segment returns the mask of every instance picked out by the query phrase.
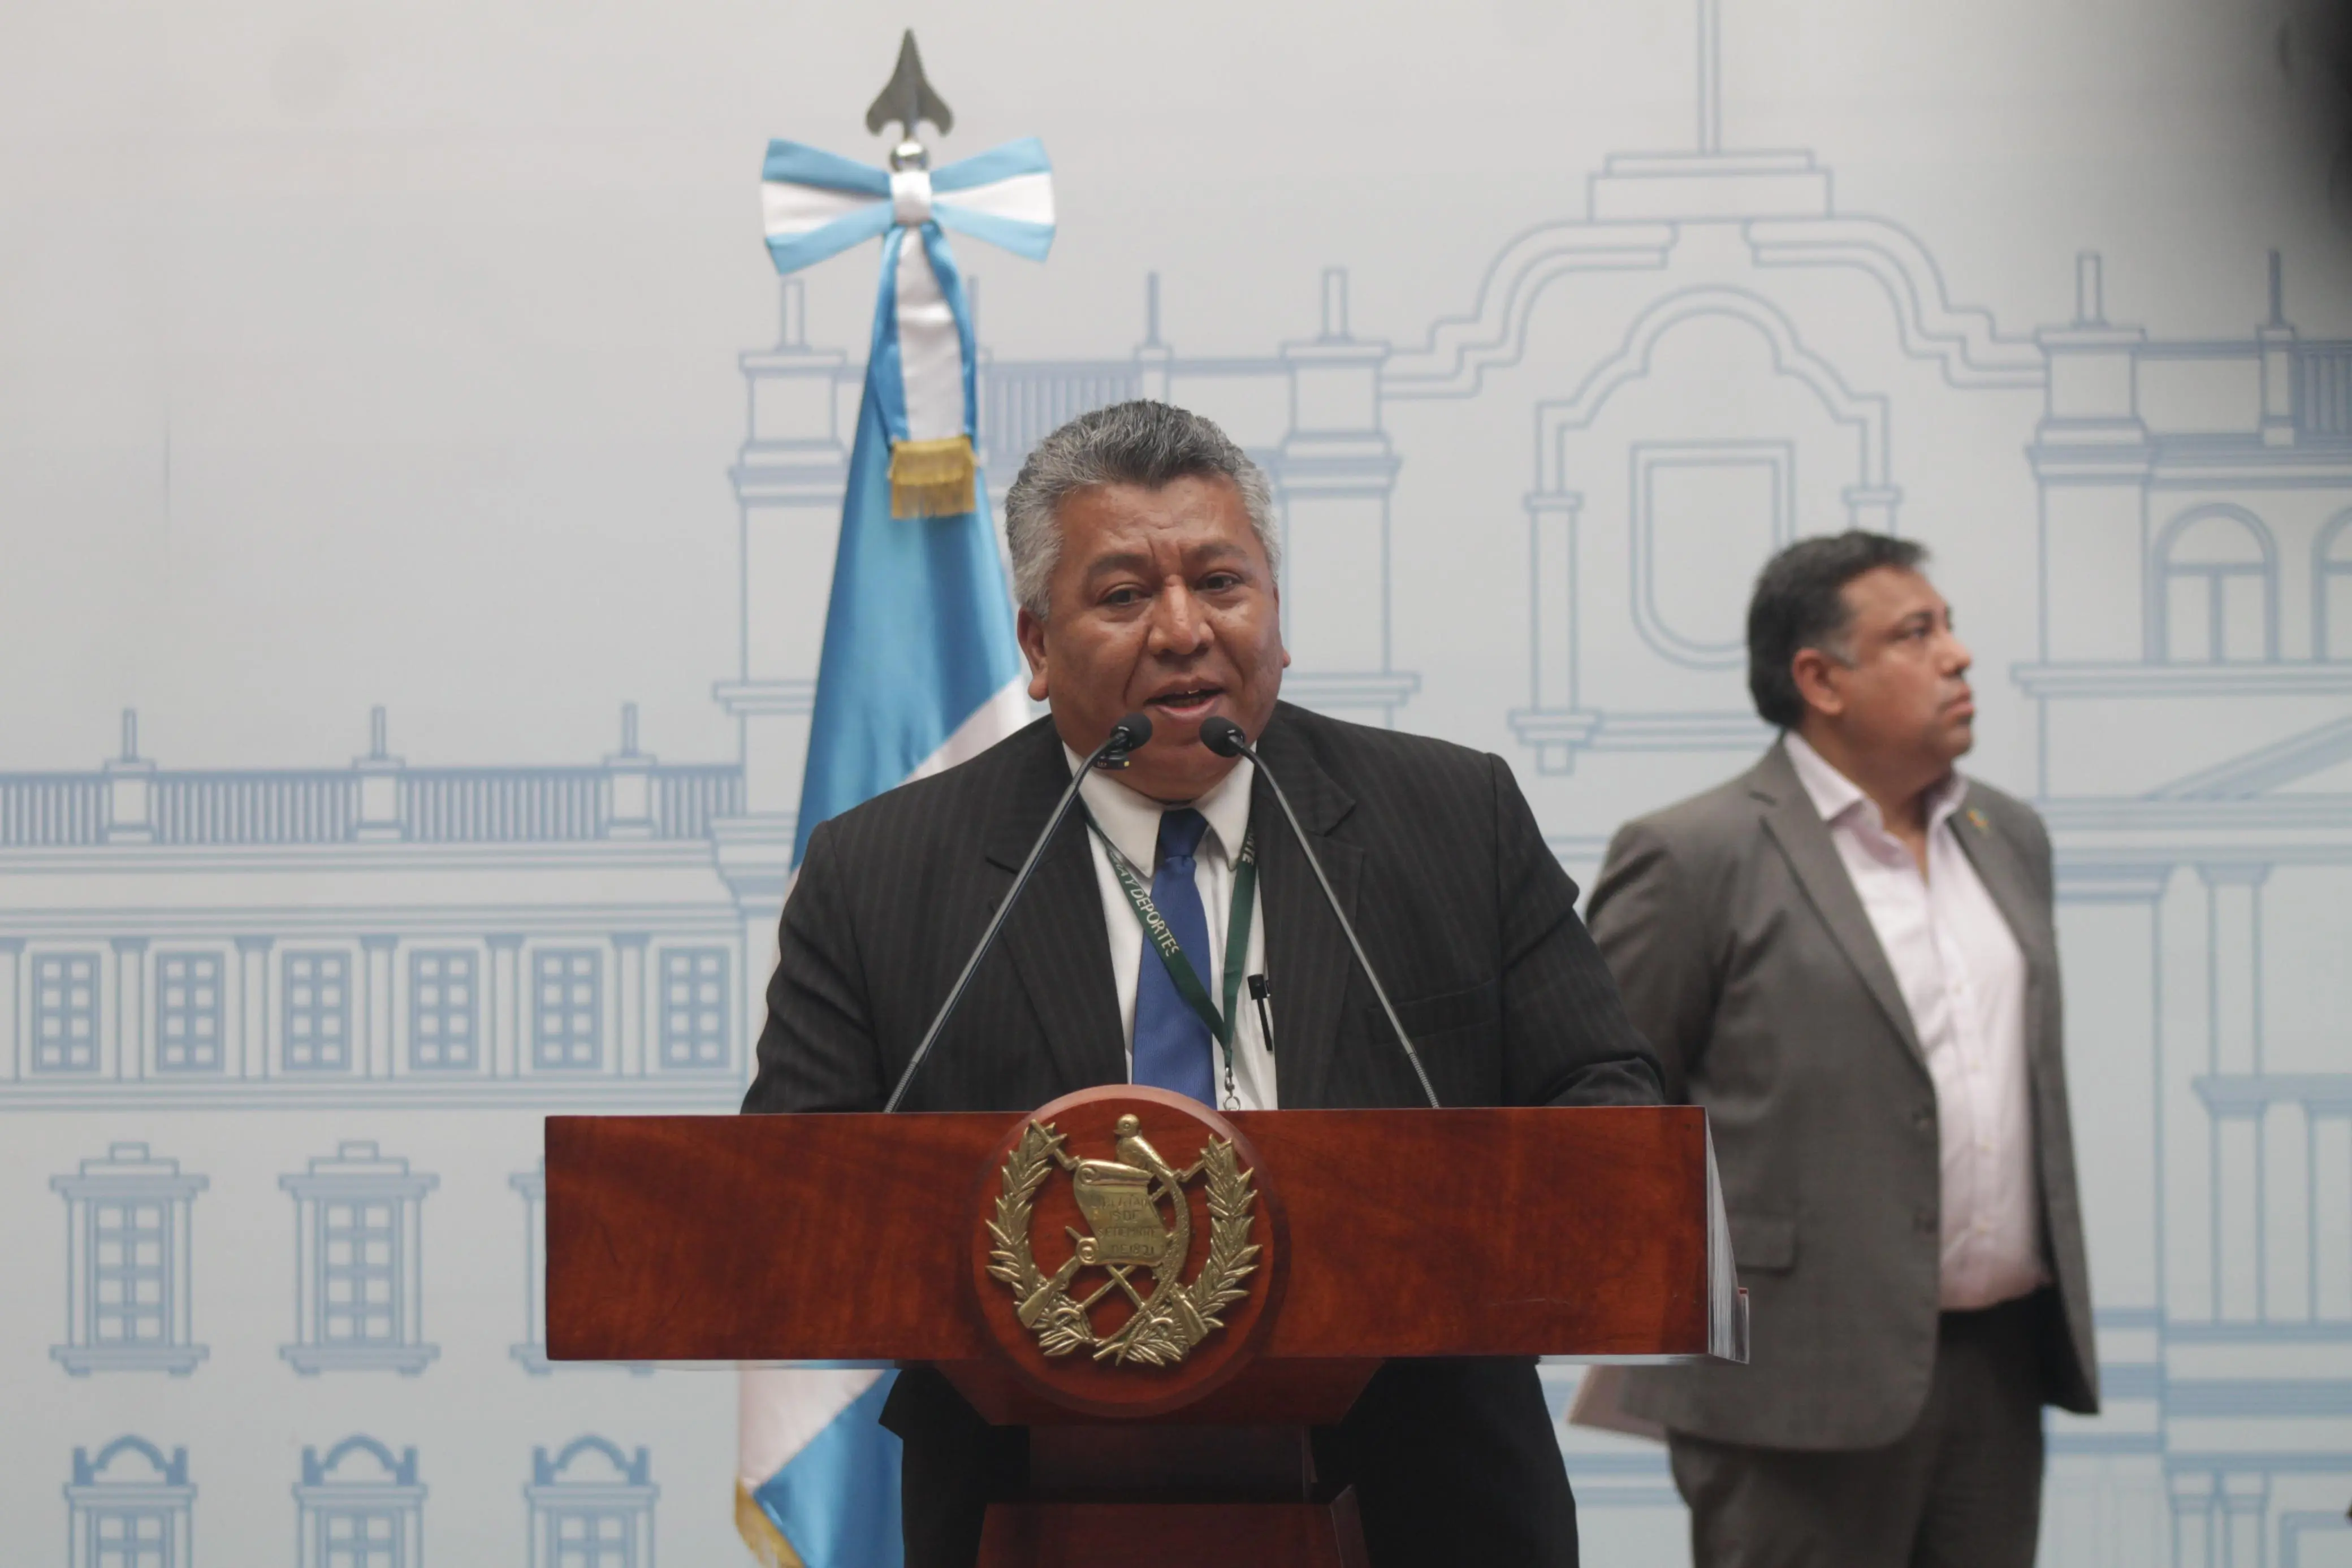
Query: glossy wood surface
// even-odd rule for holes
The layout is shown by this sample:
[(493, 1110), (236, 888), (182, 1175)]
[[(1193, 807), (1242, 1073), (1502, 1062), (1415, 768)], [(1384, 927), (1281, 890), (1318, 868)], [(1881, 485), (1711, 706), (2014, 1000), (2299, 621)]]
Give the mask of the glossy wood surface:
[[(551, 1117), (546, 1123), (548, 1348), (553, 1360), (992, 1361), (1000, 1352), (974, 1312), (969, 1281), (973, 1239), (995, 1191), (994, 1153), (1022, 1118), (1000, 1113), (894, 1115)], [(1707, 1350), (1705, 1114), (1691, 1107), (1275, 1112), (1234, 1115), (1257, 1153), (1257, 1185), (1284, 1207), (1289, 1253), (1286, 1285), (1260, 1361), (1434, 1354), (1698, 1354)]]

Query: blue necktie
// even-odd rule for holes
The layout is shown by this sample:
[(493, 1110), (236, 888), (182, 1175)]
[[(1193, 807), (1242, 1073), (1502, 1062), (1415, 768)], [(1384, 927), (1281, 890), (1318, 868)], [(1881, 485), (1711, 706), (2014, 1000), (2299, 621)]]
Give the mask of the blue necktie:
[[(1132, 1061), (1132, 1082), (1181, 1092), (1206, 1103), (1215, 1103), (1211, 1031), (1178, 992), (1149, 936), (1145, 936), (1139, 976)], [(1195, 877), (1195, 852), (1208, 825), (1199, 811), (1181, 808), (1162, 814), (1158, 844), (1160, 858), (1151, 886), (1151, 899), (1205, 987), (1209, 950), (1208, 923)]]

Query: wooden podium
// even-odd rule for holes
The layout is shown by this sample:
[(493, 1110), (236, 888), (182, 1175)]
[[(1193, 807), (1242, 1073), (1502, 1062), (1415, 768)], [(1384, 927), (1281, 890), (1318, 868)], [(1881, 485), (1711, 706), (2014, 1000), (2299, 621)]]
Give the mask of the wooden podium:
[[(1736, 1284), (1704, 1113), (1694, 1108), (1213, 1112), (1182, 1097), (1125, 1085), (1086, 1091), (1027, 1114), (550, 1117), (545, 1126), (548, 1343), (551, 1360), (932, 1364), (992, 1423), (1032, 1427), (1028, 1495), (989, 1509), (982, 1564), (1341, 1568), (1362, 1564), (1352, 1495), (1318, 1482), (1306, 1432), (1339, 1420), (1383, 1359), (1412, 1356), (1746, 1357), (1745, 1302)], [(1167, 1236), (1164, 1270), (1131, 1261)], [(1181, 1360), (1150, 1361), (1196, 1333)]]

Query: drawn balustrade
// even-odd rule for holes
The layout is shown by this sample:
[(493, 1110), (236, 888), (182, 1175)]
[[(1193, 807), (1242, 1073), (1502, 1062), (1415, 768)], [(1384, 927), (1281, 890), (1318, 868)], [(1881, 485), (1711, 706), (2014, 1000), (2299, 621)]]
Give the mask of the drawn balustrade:
[(2298, 373), (2297, 425), (2303, 434), (2352, 439), (2352, 344), (2336, 343), (2301, 345), (2296, 355)]
[(1063, 363), (1050, 362), (984, 367), (980, 375), (978, 422), (988, 464), (1000, 470), (999, 491), (1040, 440), (1076, 415), (1138, 396), (1139, 382), (1134, 371), (1111, 361)]
[[(538, 842), (587, 841), (607, 837), (611, 823), (603, 767), (529, 768), (405, 768), (399, 770), (401, 838), (420, 842)], [(154, 842), (184, 846), (338, 844), (353, 838), (360, 822), (362, 777), (351, 769), (291, 769), (280, 771), (171, 771), (153, 774)], [(94, 772), (0, 775), (0, 848), (61, 848), (106, 843), (109, 779)], [(706, 840), (713, 821), (742, 811), (742, 770), (734, 764), (695, 764), (652, 768), (654, 836), (667, 840)]]
[(107, 815), (107, 779), (98, 773), (27, 773), (0, 777), (0, 847), (63, 847), (102, 842)]
[(156, 841), (168, 844), (236, 844), (335, 842), (349, 837), (359, 810), (359, 779), (348, 771), (293, 770), (279, 772), (164, 772), (154, 776), (154, 802)]

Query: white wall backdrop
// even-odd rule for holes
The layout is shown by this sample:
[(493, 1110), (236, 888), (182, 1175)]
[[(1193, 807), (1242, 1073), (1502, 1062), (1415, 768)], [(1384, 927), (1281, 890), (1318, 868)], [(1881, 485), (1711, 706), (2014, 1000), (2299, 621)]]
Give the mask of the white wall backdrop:
[[(959, 120), (947, 157), (1035, 132), (1055, 158), (1063, 237), (1043, 268), (967, 246), (980, 286), (984, 446), (1000, 485), (1045, 428), (1100, 401), (1161, 395), (1217, 415), (1269, 466), (1285, 501), (1295, 698), (1495, 750), (1514, 762), (1565, 862), (1586, 878), (1618, 821), (1736, 771), (1765, 741), (1741, 691), (1738, 618), (1754, 567), (1780, 541), (1859, 523), (1927, 539), (1979, 658), (1982, 776), (2040, 800), (2059, 844), (2070, 1033), (2108, 1412), (2054, 1424), (2044, 1560), (2063, 1568), (2316, 1568), (2352, 1561), (2352, 236), (2336, 16), (2221, 0), (1826, 0), (1141, 6), (593, 3), (34, 2), (0, 12), (0, 1507), (12, 1562), (131, 1568), (731, 1563), (732, 1382), (722, 1375), (549, 1367), (535, 1300), (538, 1117), (550, 1110), (728, 1110), (741, 1090), (790, 831), (875, 260), (859, 254), (780, 287), (759, 244), (756, 167), (770, 134), (880, 159), (859, 120), (909, 21)], [(1564, 1433), (1593, 1563), (1685, 1563), (1681, 1517), (1656, 1449)]]

